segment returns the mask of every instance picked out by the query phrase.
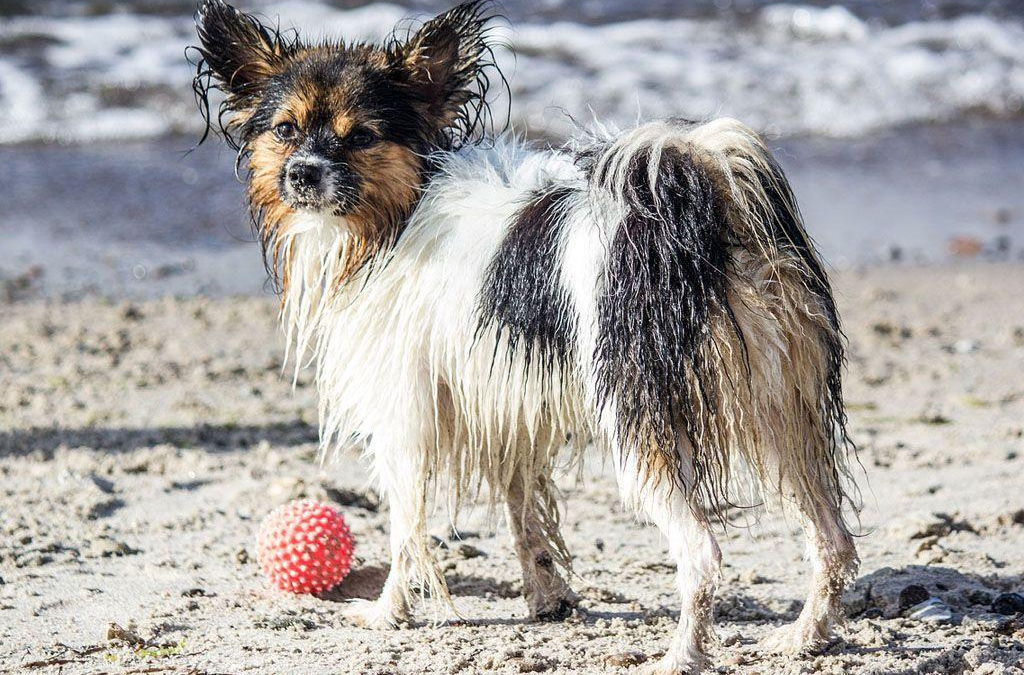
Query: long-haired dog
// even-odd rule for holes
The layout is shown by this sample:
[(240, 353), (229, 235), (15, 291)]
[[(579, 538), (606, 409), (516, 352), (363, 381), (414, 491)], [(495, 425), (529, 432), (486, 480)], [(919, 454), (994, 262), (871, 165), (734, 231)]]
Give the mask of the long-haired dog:
[(209, 89), (223, 90), (218, 127), (248, 170), (248, 196), (265, 257), (281, 294), (283, 322), (298, 359), (315, 359), (323, 451), (363, 444), (390, 509), (391, 569), (379, 599), (350, 608), (353, 618), (370, 627), (390, 627), (407, 618), (414, 584), (443, 604), (451, 601), (425, 532), (430, 487), (442, 480), (454, 506), (486, 487), (491, 500), (502, 500), (523, 573), (523, 592), (534, 619), (563, 618), (576, 601), (563, 575), (571, 561), (561, 536), (552, 470), (559, 453), (591, 444), (611, 454), (623, 500), (661, 528), (677, 566), (681, 612), (673, 642), (654, 672), (688, 672), (700, 669), (709, 640), (721, 553), (712, 532), (727, 519), (741, 481), (780, 496), (800, 513), (813, 566), (810, 591), (798, 619), (778, 639), (778, 647), (797, 652), (824, 641), (858, 560), (843, 510), (848, 501), (847, 440), (841, 390), (844, 342), (828, 278), (802, 223), (789, 183), (759, 137), (735, 120), (651, 122), (621, 133), (595, 133), (562, 150), (537, 149), (506, 134), (486, 137), (488, 74), (494, 66), (488, 35), (489, 7), (473, 0), (426, 22), (415, 32), (377, 45), (341, 42), (307, 44), (217, 0), (204, 0), (198, 10), (199, 53), (196, 92), (209, 124)]

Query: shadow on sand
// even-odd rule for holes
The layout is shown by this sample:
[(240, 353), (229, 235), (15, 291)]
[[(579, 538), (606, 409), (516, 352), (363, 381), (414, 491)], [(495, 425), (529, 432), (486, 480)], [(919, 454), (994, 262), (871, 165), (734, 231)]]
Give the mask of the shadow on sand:
[[(991, 614), (991, 602), (998, 594), (1024, 585), (1024, 579), (1019, 575), (999, 576), (995, 575), (981, 576), (962, 573), (950, 567), (910, 565), (902, 568), (881, 568), (858, 578), (844, 600), (844, 609), (853, 622), (899, 615), (899, 606), (891, 607), (890, 602), (898, 602), (900, 589), (916, 583), (949, 604), (954, 614), (954, 624)], [(745, 589), (725, 587), (719, 595), (716, 607), (716, 620), (720, 623), (779, 626), (794, 621), (802, 608), (802, 601), (795, 599), (769, 604), (746, 593)], [(376, 599), (388, 574), (385, 566), (366, 566), (352, 572), (341, 586), (318, 597), (329, 602), (343, 602), (354, 599)], [(445, 575), (454, 597), (484, 597), (517, 598), (521, 592), (517, 584), (485, 577), (455, 573)], [(617, 619), (630, 621), (657, 613), (678, 620), (678, 608), (674, 606), (649, 607), (646, 611), (588, 609), (585, 600), (575, 617), (584, 623)], [(909, 646), (897, 644), (867, 647), (837, 639), (830, 642), (824, 651), (866, 655), (887, 653), (911, 655), (943, 650), (938, 646), (926, 645)], [(451, 625), (509, 625), (531, 623), (527, 618), (482, 618), (464, 617)], [(1006, 621), (1024, 623), (1024, 614), (1015, 619), (1008, 617)], [(918, 662), (908, 672), (924, 672)], [(950, 657), (944, 652), (934, 663)], [(418, 626), (428, 623), (414, 622)]]
[(200, 425), (184, 427), (122, 428), (86, 428), (72, 429), (57, 427), (34, 428), (0, 432), (0, 457), (14, 457), (40, 453), (48, 460), (58, 448), (86, 448), (101, 452), (128, 452), (142, 448), (164, 445), (186, 448), (199, 448), (212, 453), (245, 449), (265, 441), (275, 446), (293, 446), (318, 442), (318, 428), (298, 420), (289, 422), (261, 425)]

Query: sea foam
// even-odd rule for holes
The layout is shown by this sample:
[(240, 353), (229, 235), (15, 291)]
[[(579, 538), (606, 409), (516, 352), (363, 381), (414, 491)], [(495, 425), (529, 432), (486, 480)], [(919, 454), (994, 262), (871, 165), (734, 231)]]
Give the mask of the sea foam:
[[(766, 5), (750, 21), (724, 17), (635, 21), (590, 25), (565, 21), (545, 24), (527, 22), (499, 26), (495, 36), (513, 50), (499, 50), (497, 60), (511, 83), (513, 124), (556, 138), (568, 133), (576, 120), (585, 126), (593, 116), (622, 125), (641, 117), (674, 115), (699, 119), (727, 113), (769, 133), (856, 136), (908, 123), (955, 120), (968, 115), (1019, 117), (1024, 104), (1024, 23), (974, 14), (946, 20), (914, 21), (893, 25), (864, 21), (840, 5), (826, 8), (789, 4)], [(199, 125), (189, 84), (193, 69), (185, 60), (184, 49), (195, 41), (191, 17), (112, 14), (92, 17), (16, 17), (0, 20), (0, 144), (34, 141), (84, 142), (198, 132)], [(258, 4), (261, 14), (314, 39), (343, 35), (350, 39), (377, 39), (398, 25), (414, 26), (409, 9), (383, 3), (343, 11), (318, 2), (294, 0)]]

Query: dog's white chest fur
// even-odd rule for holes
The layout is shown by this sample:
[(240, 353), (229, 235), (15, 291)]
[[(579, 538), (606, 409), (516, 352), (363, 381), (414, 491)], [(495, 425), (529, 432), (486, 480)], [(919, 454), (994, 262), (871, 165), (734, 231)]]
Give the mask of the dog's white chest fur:
[[(331, 264), (349, 242), (343, 222), (301, 215), (291, 224), (294, 271), (303, 283), (290, 285), (283, 314), (298, 358), (316, 357), (325, 450), (342, 446), (355, 435), (382, 444), (386, 435), (416, 436), (439, 452), (454, 442), (475, 456), (490, 451), (495, 462), (520, 435), (551, 434), (547, 427), (572, 413), (571, 391), (558, 384), (559, 373), (528, 373), (500, 343), (499, 330), (480, 326), (479, 297), (485, 273), (516, 215), (533, 193), (554, 182), (583, 184), (583, 175), (565, 153), (532, 150), (512, 139), (444, 155), (439, 173), (432, 179), (408, 225), (391, 252), (355, 275), (341, 290), (330, 287), (336, 273)], [(467, 465), (478, 471), (487, 458), (476, 456)]]

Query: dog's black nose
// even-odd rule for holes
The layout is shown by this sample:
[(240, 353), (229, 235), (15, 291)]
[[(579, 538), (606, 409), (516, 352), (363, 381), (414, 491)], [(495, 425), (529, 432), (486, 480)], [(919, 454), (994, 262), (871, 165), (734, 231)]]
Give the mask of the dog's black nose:
[(289, 166), (287, 174), (288, 180), (292, 187), (300, 189), (303, 188), (310, 188), (319, 186), (323, 177), (323, 169), (320, 164), (306, 161), (296, 161)]

